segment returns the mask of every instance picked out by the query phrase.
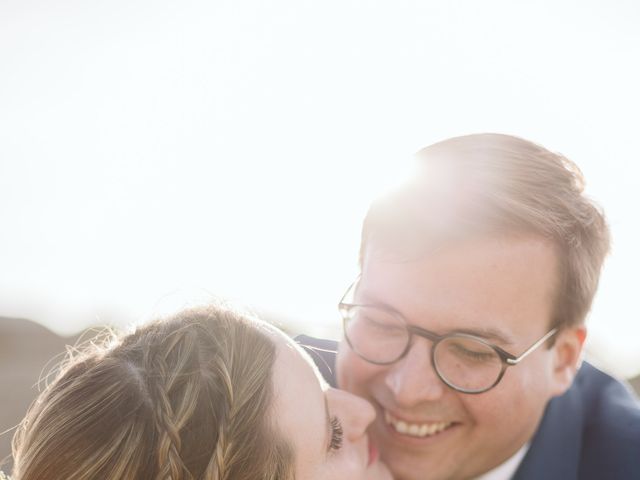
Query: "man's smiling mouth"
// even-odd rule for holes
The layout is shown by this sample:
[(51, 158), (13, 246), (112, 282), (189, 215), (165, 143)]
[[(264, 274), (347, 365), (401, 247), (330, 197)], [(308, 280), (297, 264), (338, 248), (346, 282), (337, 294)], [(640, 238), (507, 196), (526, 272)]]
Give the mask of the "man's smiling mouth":
[(452, 422), (429, 422), (419, 423), (409, 422), (396, 418), (385, 409), (384, 414), (385, 422), (390, 426), (398, 433), (414, 437), (422, 438), (432, 436), (444, 431), (455, 424)]

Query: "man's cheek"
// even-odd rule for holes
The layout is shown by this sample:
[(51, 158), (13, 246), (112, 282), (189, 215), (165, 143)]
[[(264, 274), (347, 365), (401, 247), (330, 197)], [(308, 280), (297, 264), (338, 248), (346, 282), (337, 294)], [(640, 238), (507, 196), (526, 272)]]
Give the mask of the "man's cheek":
[(363, 395), (368, 389), (368, 385), (375, 373), (369, 364), (349, 353), (345, 352), (338, 365), (338, 383), (340, 388), (343, 388), (357, 394)]

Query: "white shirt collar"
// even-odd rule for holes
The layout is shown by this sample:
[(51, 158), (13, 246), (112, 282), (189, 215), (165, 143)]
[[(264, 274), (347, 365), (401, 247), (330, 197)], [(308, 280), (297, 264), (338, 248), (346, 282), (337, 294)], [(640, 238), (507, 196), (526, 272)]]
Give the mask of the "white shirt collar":
[(512, 478), (527, 452), (531, 444), (527, 443), (521, 448), (515, 454), (497, 467), (478, 477), (474, 480), (508, 480)]

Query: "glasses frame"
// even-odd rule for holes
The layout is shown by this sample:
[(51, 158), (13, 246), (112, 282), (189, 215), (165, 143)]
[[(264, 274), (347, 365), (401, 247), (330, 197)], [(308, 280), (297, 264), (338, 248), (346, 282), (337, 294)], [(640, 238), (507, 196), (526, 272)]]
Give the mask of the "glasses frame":
[[(423, 337), (433, 342), (430, 357), (432, 367), (441, 381), (451, 388), (462, 393), (471, 394), (483, 393), (495, 387), (502, 379), (508, 367), (515, 366), (558, 332), (559, 328), (553, 328), (518, 356), (514, 355), (478, 336), (459, 332), (452, 332), (442, 335), (436, 333), (411, 324), (397, 311), (376, 305), (344, 302), (349, 293), (354, 289), (360, 278), (359, 276), (349, 287), (337, 305), (342, 317), (344, 337), (351, 350), (364, 360), (372, 364), (384, 366), (394, 364), (406, 356), (414, 344), (414, 336)], [(450, 338), (459, 338), (475, 340), (481, 343), (495, 351), (502, 363), (500, 372), (493, 384), (483, 389), (465, 389), (452, 384), (440, 373), (435, 360), (435, 354), (438, 345), (444, 340)], [(391, 361), (383, 362), (372, 361), (361, 354), (353, 345), (347, 334), (347, 324), (349, 320), (348, 314), (355, 307), (373, 308), (382, 311), (400, 320), (404, 325), (408, 333), (408, 338), (405, 348), (398, 357)]]

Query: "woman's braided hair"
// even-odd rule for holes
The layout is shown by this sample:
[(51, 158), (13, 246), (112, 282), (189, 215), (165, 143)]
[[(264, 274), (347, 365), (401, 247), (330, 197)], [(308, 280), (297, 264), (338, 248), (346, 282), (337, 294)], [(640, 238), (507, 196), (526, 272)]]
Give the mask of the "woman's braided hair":
[(230, 310), (212, 306), (188, 310), (168, 319), (151, 323), (124, 337), (86, 349), (69, 361), (31, 407), (14, 438), (14, 480), (144, 479), (169, 480), (283, 480), (293, 478), (293, 452), (275, 429), (269, 412), (273, 396), (271, 380), (276, 351), (274, 343), (261, 324)]

